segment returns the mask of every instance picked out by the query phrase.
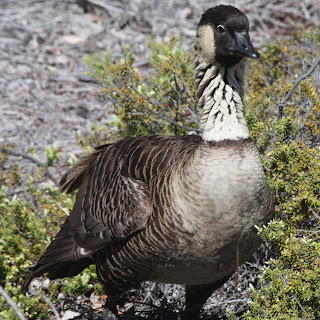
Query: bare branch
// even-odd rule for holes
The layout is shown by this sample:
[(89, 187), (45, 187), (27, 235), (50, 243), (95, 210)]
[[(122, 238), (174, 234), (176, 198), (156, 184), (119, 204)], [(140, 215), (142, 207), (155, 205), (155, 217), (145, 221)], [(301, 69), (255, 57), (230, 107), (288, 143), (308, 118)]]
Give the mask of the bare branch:
[(107, 12), (111, 11), (114, 13), (116, 13), (121, 14), (123, 10), (122, 8), (117, 7), (113, 5), (108, 4), (105, 2), (98, 0), (84, 0), (85, 5), (90, 5), (97, 8), (97, 9), (101, 9), (107, 11)]
[(48, 168), (45, 163), (43, 163), (31, 156), (27, 154), (13, 151), (5, 148), (1, 148), (0, 151), (6, 154), (18, 157), (21, 157), (30, 161), (37, 165), (39, 167), (40, 167), (44, 168), (44, 172), (46, 177), (52, 181), (55, 185), (59, 186), (59, 184), (57, 180), (55, 178), (50, 172)]
[(17, 316), (22, 320), (26, 320), (25, 316), (22, 313), (16, 304), (11, 298), (5, 291), (1, 285), (0, 286), (0, 294), (4, 297), (7, 302), (11, 307), (14, 311)]
[(49, 305), (57, 320), (60, 320), (61, 319), (59, 314), (57, 310), (49, 298), (48, 298), (39, 292), (38, 291), (39, 296)]
[(315, 63), (307, 73), (303, 75), (298, 79), (296, 81), (289, 92), (287, 94), (278, 105), (279, 111), (278, 119), (279, 117), (279, 119), (283, 117), (283, 109), (285, 104), (289, 99), (291, 96), (293, 92), (300, 83), (302, 81), (309, 77), (318, 65), (320, 62), (320, 56)]
[[(307, 312), (306, 311), (301, 304), (297, 298), (293, 293), (291, 296), (292, 297), (293, 297), (295, 301), (296, 301), (298, 305), (305, 314), (306, 316), (307, 314)], [(280, 276), (282, 280), (285, 285), (288, 285), (288, 283), (282, 275), (280, 275)], [(309, 315), (308, 318), (310, 319)]]
[(308, 206), (308, 210), (311, 211), (315, 218), (319, 220), (320, 222), (320, 218), (319, 214), (316, 213), (313, 209)]

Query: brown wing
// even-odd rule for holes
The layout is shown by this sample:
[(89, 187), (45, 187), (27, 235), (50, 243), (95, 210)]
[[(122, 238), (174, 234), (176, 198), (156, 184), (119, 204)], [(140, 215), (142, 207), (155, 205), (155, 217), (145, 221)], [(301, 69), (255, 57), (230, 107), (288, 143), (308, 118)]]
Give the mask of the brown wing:
[(126, 139), (115, 143), (98, 147), (94, 153), (82, 159), (64, 175), (61, 181), (63, 191), (71, 192), (79, 188), (74, 208), (54, 240), (49, 246), (37, 264), (33, 267), (24, 284), (23, 288), (25, 292), (32, 278), (48, 272), (51, 279), (76, 275), (93, 262), (91, 258), (91, 254), (113, 243), (126, 238), (144, 228), (152, 212), (152, 200), (150, 196), (150, 185), (160, 171), (171, 166), (179, 157), (184, 145), (197, 145), (201, 139), (195, 136), (179, 137), (169, 137), (151, 136)]

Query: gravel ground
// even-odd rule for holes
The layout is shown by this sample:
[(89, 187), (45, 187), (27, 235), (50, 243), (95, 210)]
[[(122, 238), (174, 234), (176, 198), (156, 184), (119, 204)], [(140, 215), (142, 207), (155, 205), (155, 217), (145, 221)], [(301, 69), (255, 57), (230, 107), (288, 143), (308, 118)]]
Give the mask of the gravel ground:
[[(43, 161), (43, 148), (48, 145), (57, 144), (63, 155), (62, 163), (68, 165), (66, 161), (71, 154), (80, 154), (81, 150), (76, 141), (76, 133), (79, 129), (85, 137), (90, 133), (90, 123), (108, 125), (112, 115), (111, 108), (101, 104), (95, 91), (95, 85), (85, 74), (87, 67), (83, 61), (83, 56), (87, 53), (102, 53), (110, 46), (115, 57), (122, 55), (125, 46), (129, 44), (136, 57), (136, 65), (145, 65), (147, 50), (146, 45), (148, 37), (163, 41), (168, 40), (172, 34), (180, 37), (182, 46), (191, 50), (197, 24), (204, 10), (222, 2), (218, 1), (168, 0), (161, 1), (151, 0), (93, 0), (89, 1), (55, 0), (0, 0), (0, 146), (14, 145), (16, 153), (25, 154), (35, 151)], [(296, 24), (313, 27), (320, 19), (320, 9), (319, 0), (292, 0), (280, 1), (272, 0), (267, 3), (263, 0), (240, 0), (223, 2), (235, 5), (248, 15), (251, 25), (251, 37), (254, 44), (260, 49), (270, 39), (287, 37), (296, 30)], [(239, 286), (235, 288), (234, 279), (225, 284), (207, 303), (207, 309), (218, 313), (227, 307), (239, 311), (244, 310), (248, 295), (248, 282), (254, 281), (253, 271), (262, 253), (241, 269)], [(160, 291), (167, 296), (169, 303), (181, 299), (183, 288), (176, 286), (162, 286)], [(11, 156), (5, 166), (17, 161), (28, 171), (35, 164), (26, 159)], [(58, 180), (62, 170), (60, 165), (52, 170), (53, 179)], [(84, 316), (76, 319), (90, 319), (102, 317), (102, 310), (99, 314)], [(148, 283), (143, 291), (146, 300), (151, 299), (147, 292), (153, 285)], [(81, 302), (74, 309), (83, 312), (84, 308), (80, 309)], [(163, 300), (155, 299), (156, 303), (161, 305)]]

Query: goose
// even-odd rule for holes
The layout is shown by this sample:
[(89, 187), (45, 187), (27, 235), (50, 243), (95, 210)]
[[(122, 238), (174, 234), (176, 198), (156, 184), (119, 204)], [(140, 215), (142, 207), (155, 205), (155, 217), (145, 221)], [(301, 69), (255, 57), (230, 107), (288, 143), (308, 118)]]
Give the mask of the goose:
[(247, 16), (233, 6), (219, 5), (205, 11), (198, 26), (195, 44), (195, 71), (196, 93), (201, 122), (202, 135), (174, 136), (161, 136), (157, 135), (133, 137), (97, 147), (93, 153), (79, 160), (61, 179), (62, 191), (69, 193), (78, 189), (73, 209), (56, 236), (35, 266), (31, 268), (22, 288), (25, 293), (32, 279), (46, 273), (52, 279), (75, 276), (91, 264), (95, 264), (98, 278), (103, 285), (108, 298), (107, 306), (116, 313), (116, 304), (130, 288), (136, 287), (143, 281), (148, 280), (157, 282), (182, 284), (186, 286), (186, 305), (184, 314), (186, 319), (195, 319), (209, 296), (232, 276), (239, 265), (248, 260), (261, 244), (255, 226), (263, 226), (273, 216), (273, 198), (267, 184), (258, 152), (250, 136), (245, 118), (242, 100), (243, 95), (245, 58), (259, 59), (260, 55), (253, 46), (248, 33), (249, 25)]

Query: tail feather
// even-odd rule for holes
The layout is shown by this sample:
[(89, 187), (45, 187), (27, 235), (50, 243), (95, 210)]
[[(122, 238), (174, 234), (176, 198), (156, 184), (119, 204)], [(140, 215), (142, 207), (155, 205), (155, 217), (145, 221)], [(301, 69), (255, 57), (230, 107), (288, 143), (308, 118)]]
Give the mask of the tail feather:
[(53, 242), (49, 245), (37, 264), (29, 269), (29, 273), (22, 287), (22, 292), (26, 292), (30, 283), (34, 277), (47, 273), (49, 278), (52, 279), (68, 277), (72, 277), (78, 274), (87, 267), (93, 263), (89, 250), (84, 250), (77, 245), (74, 236), (77, 231), (73, 227), (69, 221), (69, 219), (67, 219), (62, 228), (56, 236)]
[(62, 177), (60, 184), (62, 185), (62, 191), (69, 193), (79, 188), (76, 201), (73, 209), (58, 233), (35, 266), (31, 267), (26, 279), (22, 287), (22, 291), (26, 292), (30, 283), (33, 278), (41, 275), (47, 273), (50, 279), (69, 277), (75, 276), (91, 264), (94, 263), (91, 257), (91, 250), (80, 247), (82, 244), (77, 244), (76, 235), (84, 232), (84, 226), (81, 218), (82, 206), (82, 200), (85, 194), (86, 189), (80, 185), (86, 185), (85, 180), (87, 177), (90, 168), (94, 163), (99, 152), (98, 150), (92, 155), (82, 159)]
[(72, 277), (78, 274), (86, 268), (93, 263), (92, 258), (84, 258), (76, 261), (72, 261), (53, 263), (49, 263), (42, 265), (37, 264), (37, 265), (29, 269), (29, 273), (22, 286), (22, 292), (24, 293), (28, 291), (28, 288), (33, 278), (40, 276), (45, 273), (48, 273), (48, 276), (51, 280), (59, 278)]

